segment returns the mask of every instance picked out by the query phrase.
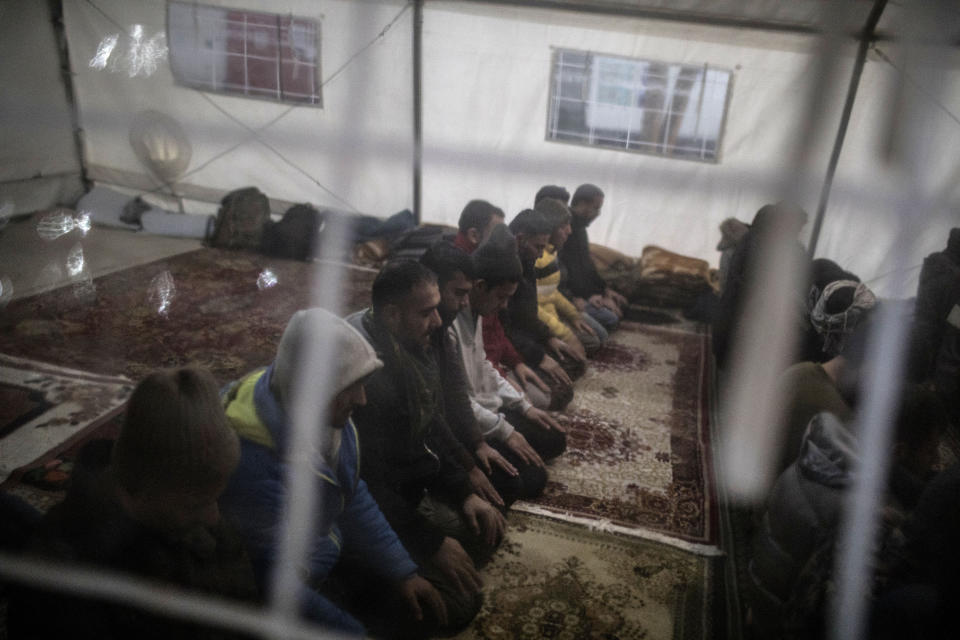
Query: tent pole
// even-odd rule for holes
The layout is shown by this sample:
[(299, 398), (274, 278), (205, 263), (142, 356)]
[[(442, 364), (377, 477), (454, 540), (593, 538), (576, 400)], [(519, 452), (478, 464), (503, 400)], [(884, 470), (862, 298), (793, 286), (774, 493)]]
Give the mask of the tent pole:
[(422, 34), (423, 12), (423, 0), (414, 0), (413, 25), (413, 134), (414, 138), (413, 177), (413, 212), (415, 221), (418, 226), (421, 222), (422, 184)]
[(809, 254), (814, 257), (829, 197), (843, 145), (845, 137), (869, 47), (874, 38), (876, 28), (888, 0), (876, 0), (860, 36), (857, 54), (836, 138), (829, 162), (820, 197), (808, 248)]
[(66, 99), (69, 105), (78, 162), (80, 167), (80, 178), (85, 192), (91, 188), (92, 182), (88, 176), (83, 133), (73, 79), (74, 74), (71, 65), (64, 22), (63, 0), (48, 0), (52, 23), (58, 45), (61, 67), (61, 77), (64, 84)]

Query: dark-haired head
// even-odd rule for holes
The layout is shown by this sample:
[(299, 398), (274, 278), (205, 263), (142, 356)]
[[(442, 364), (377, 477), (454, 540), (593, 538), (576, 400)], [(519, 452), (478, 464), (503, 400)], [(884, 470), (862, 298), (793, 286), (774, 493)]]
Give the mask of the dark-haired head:
[(379, 273), (373, 284), (372, 299), (373, 310), (378, 322), (390, 332), (399, 342), (412, 349), (421, 349), (429, 345), (431, 335), (441, 324), (439, 313), (440, 296), (435, 274), (419, 262), (411, 260), (399, 260), (387, 264)]
[(476, 267), (476, 278), (486, 281), (488, 286), (494, 286), (506, 282), (518, 283), (522, 275), (522, 266), (519, 259), (516, 240), (505, 225), (497, 225), (486, 242), (481, 245), (473, 255)]
[(595, 185), (589, 184), (582, 184), (575, 192), (570, 203), (570, 209), (572, 214), (583, 221), (588, 224), (598, 217), (604, 201), (604, 194), (602, 190)]
[(570, 201), (570, 194), (564, 187), (556, 185), (546, 185), (539, 189), (535, 196), (534, 203), (535, 206), (542, 200), (546, 198), (550, 198), (561, 201), (565, 205)]
[(437, 278), (436, 274), (425, 266), (414, 260), (405, 259), (388, 262), (381, 270), (374, 281), (372, 288), (372, 306), (375, 314), (388, 305), (396, 305), (411, 294), (420, 284), (437, 284)]
[(581, 185), (576, 189), (570, 202), (571, 207), (585, 202), (589, 202), (604, 197), (604, 193), (598, 186), (588, 183)]
[(442, 241), (434, 244), (421, 258), (421, 263), (431, 269), (437, 276), (441, 300), (439, 308), (440, 314), (445, 324), (451, 323), (458, 313), (465, 307), (476, 276), (474, 260), (470, 255), (448, 242)]
[(433, 244), (420, 258), (420, 262), (436, 274), (440, 288), (460, 271), (467, 279), (472, 280), (476, 278), (474, 261), (471, 256), (448, 241), (440, 241)]
[(476, 230), (478, 237), (477, 244), (485, 240), (493, 226), (505, 218), (504, 211), (487, 201), (478, 199), (469, 201), (462, 211), (458, 223), (458, 230), (465, 235), (471, 230)]
[(523, 271), (522, 265), (518, 256), (517, 242), (506, 226), (501, 224), (495, 227), (487, 241), (478, 248), (474, 255), (477, 267), (477, 280), (470, 294), (471, 307), (474, 312), (484, 316), (492, 315), (505, 308), (510, 298), (515, 292)]
[(509, 229), (516, 237), (518, 252), (522, 260), (535, 260), (540, 257), (549, 240), (552, 229), (550, 225), (540, 212), (530, 209), (526, 209), (517, 214), (510, 224)]

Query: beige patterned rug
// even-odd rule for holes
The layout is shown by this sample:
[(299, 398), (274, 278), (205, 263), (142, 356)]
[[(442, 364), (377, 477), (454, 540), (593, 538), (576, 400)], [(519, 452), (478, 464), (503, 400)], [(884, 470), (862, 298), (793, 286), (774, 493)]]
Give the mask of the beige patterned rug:
[(553, 638), (586, 639), (666, 639), (691, 640), (711, 637), (713, 600), (713, 558), (691, 554), (669, 546), (632, 537), (593, 531), (578, 525), (521, 513), (511, 513), (506, 540), (483, 572), (485, 601), (482, 610), (469, 629), (456, 637), (463, 639), (503, 640)]
[(576, 383), (574, 400), (560, 418), (568, 427), (568, 450), (549, 467), (550, 478), (544, 496), (531, 503), (518, 503), (514, 509), (550, 515), (592, 527), (660, 540), (702, 553), (716, 553), (716, 494), (709, 439), (709, 338), (701, 325), (690, 323), (668, 327), (625, 322), (591, 361), (586, 374)]

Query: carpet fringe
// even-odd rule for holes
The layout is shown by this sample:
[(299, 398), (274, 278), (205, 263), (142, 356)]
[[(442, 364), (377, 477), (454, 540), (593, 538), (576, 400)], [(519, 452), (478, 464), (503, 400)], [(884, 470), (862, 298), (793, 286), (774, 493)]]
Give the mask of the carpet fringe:
[(724, 552), (716, 546), (690, 542), (678, 539), (662, 533), (648, 530), (618, 525), (607, 519), (598, 519), (574, 515), (568, 512), (559, 512), (524, 501), (517, 501), (511, 508), (521, 512), (581, 525), (592, 531), (615, 533), (664, 544), (702, 556), (724, 556)]

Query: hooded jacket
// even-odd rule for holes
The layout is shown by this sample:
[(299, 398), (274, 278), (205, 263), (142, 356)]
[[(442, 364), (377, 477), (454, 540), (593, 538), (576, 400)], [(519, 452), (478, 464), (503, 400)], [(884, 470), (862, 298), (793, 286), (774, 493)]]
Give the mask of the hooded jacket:
[[(352, 633), (363, 633), (364, 629), (358, 621), (308, 585), (321, 585), (345, 551), (367, 564), (370, 569), (387, 579), (400, 582), (417, 571), (417, 567), (386, 520), (360, 475), (360, 453), (356, 429), (351, 419), (342, 429), (339, 452), (334, 461), (318, 455), (313, 463), (317, 501), (317, 511), (307, 556), (306, 579), (299, 593), (301, 607), (305, 616), (314, 621)], [(289, 417), (271, 390), (271, 380), (274, 370), (273, 366), (248, 375), (227, 390), (224, 400), (228, 420), (241, 438), (241, 461), (220, 501), (224, 512), (236, 521), (248, 544), (259, 584), (266, 587), (278, 550), (280, 522), (285, 501), (288, 463), (285, 457), (290, 427)]]
[(852, 478), (852, 469), (857, 464), (856, 441), (851, 432), (831, 413), (819, 413), (810, 421), (798, 459), (784, 471), (775, 484), (754, 543), (753, 554), (749, 564), (749, 573), (754, 589), (754, 614), (759, 626), (775, 624), (801, 570), (812, 553), (829, 536), (834, 535), (842, 505), (842, 497)]

